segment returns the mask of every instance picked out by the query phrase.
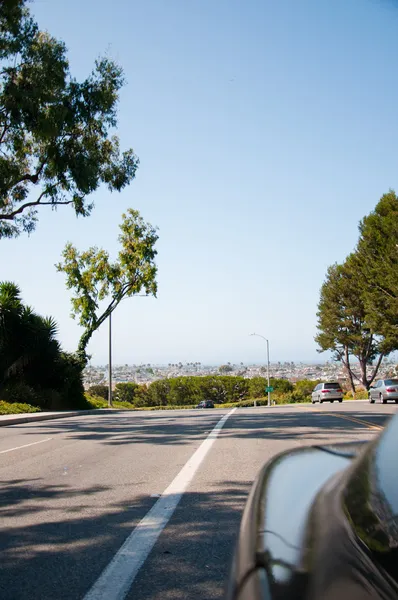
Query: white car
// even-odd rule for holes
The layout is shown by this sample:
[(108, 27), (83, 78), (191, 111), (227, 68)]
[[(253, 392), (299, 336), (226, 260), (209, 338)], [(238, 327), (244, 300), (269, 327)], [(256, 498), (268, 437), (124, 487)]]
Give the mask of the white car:
[(343, 401), (343, 391), (339, 383), (335, 382), (327, 382), (318, 384), (314, 389), (312, 393), (312, 401), (313, 405), (316, 402), (322, 403), (325, 401), (329, 401), (333, 403), (335, 400), (341, 402)]
[(398, 379), (387, 379), (385, 380), (378, 380), (374, 386), (369, 389), (369, 402), (374, 404), (376, 400), (385, 404), (388, 400), (392, 400), (398, 403)]

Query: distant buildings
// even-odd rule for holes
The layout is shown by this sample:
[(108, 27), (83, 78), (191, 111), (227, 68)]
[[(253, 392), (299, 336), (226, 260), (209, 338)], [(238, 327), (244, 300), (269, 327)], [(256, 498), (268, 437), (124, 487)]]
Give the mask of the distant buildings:
[[(137, 365), (117, 365), (113, 367), (112, 372), (113, 383), (126, 382), (134, 382), (140, 384), (148, 384), (156, 380), (184, 376), (190, 376), (220, 375), (219, 366), (207, 366), (197, 362), (184, 364), (180, 362), (166, 365), (153, 365), (149, 363)], [(334, 362), (327, 362), (323, 364), (311, 364), (287, 362), (283, 363), (279, 362), (270, 365), (270, 377), (282, 378), (294, 382), (304, 379), (314, 380), (338, 380), (342, 382), (347, 382), (347, 376), (342, 365)], [(89, 365), (84, 372), (84, 383), (86, 388), (96, 384), (107, 384), (108, 378), (108, 366), (95, 366)], [(260, 376), (266, 376), (266, 367), (262, 365), (246, 365), (240, 363), (232, 366), (232, 370), (227, 374), (249, 378)], [(378, 376), (391, 375), (391, 371), (397, 367), (387, 362), (380, 367)], [(372, 367), (369, 367), (369, 377), (372, 373)], [(361, 374), (358, 367), (358, 376)]]

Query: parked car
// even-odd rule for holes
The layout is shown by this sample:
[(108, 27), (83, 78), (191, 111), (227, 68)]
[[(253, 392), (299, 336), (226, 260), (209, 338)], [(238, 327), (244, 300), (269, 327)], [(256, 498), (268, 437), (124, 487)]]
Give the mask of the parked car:
[(398, 480), (395, 458), (398, 454), (398, 413), (391, 420), (380, 436), (370, 442), (321, 445), (291, 450), (277, 456), (262, 468), (252, 488), (243, 514), (226, 593), (226, 600), (392, 600), (398, 598)]
[(335, 382), (327, 382), (325, 383), (321, 383), (317, 385), (312, 393), (312, 403), (318, 402), (322, 403), (326, 401), (334, 402), (336, 400), (342, 403), (343, 399), (343, 391), (339, 383)]
[(214, 408), (214, 404), (213, 401), (209, 400), (205, 400), (207, 401), (202, 401), (198, 404), (196, 408)]
[(385, 404), (388, 400), (392, 400), (398, 403), (398, 379), (384, 379), (382, 380), (378, 380), (374, 386), (369, 389), (369, 402), (374, 403), (377, 401), (381, 402)]

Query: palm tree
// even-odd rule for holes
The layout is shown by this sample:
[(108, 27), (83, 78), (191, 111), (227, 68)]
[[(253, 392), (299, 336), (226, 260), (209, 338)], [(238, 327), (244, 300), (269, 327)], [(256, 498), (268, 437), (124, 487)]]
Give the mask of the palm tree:
[(57, 331), (57, 324), (52, 317), (43, 318), (35, 313), (31, 307), (23, 305), (18, 286), (10, 282), (1, 282), (0, 287), (0, 387), (8, 381), (14, 379), (37, 385), (49, 384), (56, 371), (61, 352), (60, 345), (56, 339)]

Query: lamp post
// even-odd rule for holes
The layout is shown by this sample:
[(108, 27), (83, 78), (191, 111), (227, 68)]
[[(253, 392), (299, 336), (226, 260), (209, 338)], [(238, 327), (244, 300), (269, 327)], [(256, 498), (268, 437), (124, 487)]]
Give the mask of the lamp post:
[[(256, 333), (252, 333), (251, 336), (256, 336), (261, 338), (265, 340), (267, 345), (267, 372), (268, 392), (268, 406), (271, 406), (271, 392), (269, 391), (270, 383), (270, 371), (269, 350), (269, 340), (263, 336), (259, 334)], [(256, 406), (256, 401), (254, 401), (254, 406)]]
[(108, 407), (112, 409), (112, 352), (112, 325), (111, 314), (113, 313), (110, 313), (108, 319), (109, 317), (109, 348), (108, 371)]

